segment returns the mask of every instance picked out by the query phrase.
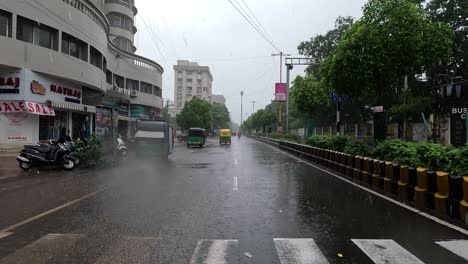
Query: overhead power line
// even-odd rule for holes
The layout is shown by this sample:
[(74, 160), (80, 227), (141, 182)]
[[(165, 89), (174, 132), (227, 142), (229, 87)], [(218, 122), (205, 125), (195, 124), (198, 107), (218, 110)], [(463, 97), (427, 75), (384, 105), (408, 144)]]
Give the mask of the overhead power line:
[(247, 9), (258, 24), (265, 34), (271, 41), (272, 42), (277, 46), (276, 44), (261, 23), (252, 11), (244, 0), (241, 0), (244, 4)]
[(238, 8), (240, 7), (243, 11), (244, 9), (237, 3), (239, 2), (235, 2), (239, 5), (239, 7), (234, 4), (231, 0), (228, 0), (231, 4), (242, 16), (251, 26), (260, 36), (276, 50), (279, 52), (280, 50), (275, 44), (275, 43), (270, 40), (261, 30), (256, 24), (255, 21), (252, 20), (247, 17), (251, 17), (247, 14), (245, 14)]

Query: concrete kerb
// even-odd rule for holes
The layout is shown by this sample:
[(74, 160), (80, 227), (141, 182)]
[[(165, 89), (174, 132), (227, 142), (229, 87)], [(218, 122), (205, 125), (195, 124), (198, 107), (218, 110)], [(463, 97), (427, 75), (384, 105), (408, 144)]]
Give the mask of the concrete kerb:
[(354, 178), (360, 184), (365, 183), (369, 184), (373, 187), (383, 191), (387, 196), (394, 197), (403, 202), (410, 202), (414, 201), (416, 206), (420, 208), (436, 214), (448, 216), (451, 218), (462, 219), (464, 223), (468, 225), (468, 177), (462, 177), (439, 171), (435, 172), (429, 171), (424, 168), (415, 168), (404, 165), (401, 166), (390, 161), (381, 161), (366, 157), (354, 156), (340, 152), (323, 149), (296, 143), (277, 140), (265, 139), (256, 137), (256, 139), (277, 147), (300, 157), (304, 157), (330, 170), (341, 174), (349, 178)]

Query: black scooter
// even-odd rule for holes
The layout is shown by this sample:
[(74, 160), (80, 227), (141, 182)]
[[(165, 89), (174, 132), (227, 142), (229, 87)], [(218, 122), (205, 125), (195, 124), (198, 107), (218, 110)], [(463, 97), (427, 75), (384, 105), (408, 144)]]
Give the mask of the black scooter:
[(79, 159), (75, 155), (75, 148), (73, 142), (69, 141), (61, 142), (50, 140), (48, 144), (25, 145), (19, 156), (17, 156), (17, 160), (19, 163), (19, 167), (23, 170), (28, 170), (34, 166), (47, 165), (52, 165), (56, 164), (60, 165), (63, 169), (67, 170), (71, 170), (79, 164)]

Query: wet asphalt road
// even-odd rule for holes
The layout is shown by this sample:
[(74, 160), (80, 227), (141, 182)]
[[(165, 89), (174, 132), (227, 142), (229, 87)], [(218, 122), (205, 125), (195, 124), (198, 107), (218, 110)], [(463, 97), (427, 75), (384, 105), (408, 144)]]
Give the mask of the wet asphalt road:
[[(0, 222), (0, 252), (0, 264), (11, 263), (227, 263), (468, 263), (460, 257), (435, 243), (444, 240), (468, 240), (467, 236), (432, 221), (338, 179), (263, 143), (248, 138), (234, 139), (232, 146), (219, 146), (215, 140), (209, 140), (205, 148), (187, 148), (183, 145), (178, 145), (168, 162), (129, 162), (103, 172), (87, 174), (64, 181), (64, 177), (44, 183), (26, 185), (0, 192), (0, 211), (5, 217)], [(93, 194), (60, 209), (6, 231), (7, 227), (88, 193)], [(388, 254), (386, 261), (377, 260)]]

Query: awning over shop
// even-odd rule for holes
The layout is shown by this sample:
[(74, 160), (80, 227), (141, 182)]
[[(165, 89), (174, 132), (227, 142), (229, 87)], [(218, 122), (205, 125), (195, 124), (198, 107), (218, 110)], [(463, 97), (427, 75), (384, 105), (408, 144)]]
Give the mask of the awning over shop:
[(118, 120), (129, 121), (134, 121), (138, 120), (136, 118), (132, 118), (120, 115), (118, 116)]
[(91, 113), (96, 113), (96, 107), (94, 106), (85, 105), (81, 104), (75, 104), (59, 102), (52, 102), (52, 106), (58, 109), (64, 109), (78, 111), (86, 112)]

